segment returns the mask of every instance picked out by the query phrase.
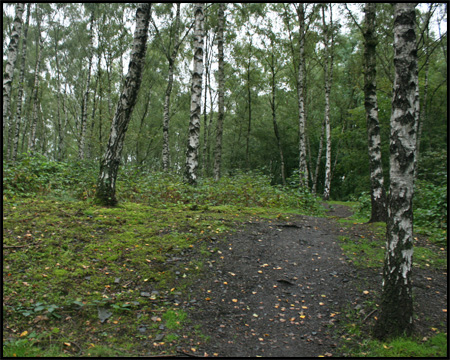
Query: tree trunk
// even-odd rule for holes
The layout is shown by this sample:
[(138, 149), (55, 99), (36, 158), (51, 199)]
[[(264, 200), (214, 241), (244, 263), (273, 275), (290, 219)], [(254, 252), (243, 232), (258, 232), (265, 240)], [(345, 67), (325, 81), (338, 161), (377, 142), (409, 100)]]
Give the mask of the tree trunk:
[(375, 334), (379, 339), (411, 334), (413, 326), (413, 303), (411, 278), (413, 247), (413, 212), (412, 203), (414, 187), (415, 129), (415, 100), (417, 61), (417, 53), (415, 29), (415, 3), (394, 3), (394, 50), (395, 78), (392, 103), (390, 142), (390, 186), (388, 210), (386, 253), (383, 274), (383, 280), (379, 319), (375, 326)]
[(308, 171), (306, 159), (306, 135), (305, 131), (306, 125), (304, 91), (305, 87), (304, 66), (305, 58), (304, 54), (305, 32), (305, 16), (303, 3), (299, 3), (297, 9), (297, 13), (299, 25), (299, 59), (298, 70), (297, 89), (298, 95), (299, 117), (299, 183), (301, 188), (304, 188), (308, 186)]
[(38, 118), (38, 100), (39, 80), (40, 62), (41, 64), (42, 53), (43, 41), (41, 33), (40, 23), (39, 4), (36, 4), (37, 31), (38, 40), (36, 45), (37, 47), (37, 58), (35, 68), (34, 84), (33, 93), (33, 107), (31, 123), (30, 130), (30, 135), (28, 141), (28, 148), (30, 152), (34, 152), (36, 144), (36, 130)]
[(142, 72), (145, 59), (151, 5), (150, 3), (143, 3), (138, 5), (136, 13), (136, 25), (128, 72), (112, 123), (109, 140), (101, 162), (99, 175), (97, 183), (96, 202), (103, 205), (117, 205), (117, 200), (115, 194), (115, 189), (116, 181), (124, 139), (136, 100), (142, 79)]
[(197, 181), (198, 157), (198, 153), (200, 129), (201, 101), (203, 68), (203, 41), (204, 3), (195, 3), (194, 8), (195, 21), (194, 30), (194, 59), (191, 92), (191, 97), (190, 116), (188, 140), (186, 156), (186, 166), (185, 177), (187, 182), (192, 185), (195, 185)]
[[(7, 122), (10, 123), (10, 115), (11, 95), (12, 85), (14, 74), (14, 70), (16, 62), (18, 55), (18, 51), (19, 41), (21, 33), (22, 27), (22, 17), (24, 9), (24, 3), (16, 3), (15, 15), (10, 41), (8, 48), (8, 52), (6, 64), (5, 69), (3, 76), (3, 134), (5, 134), (5, 127)], [(7, 125), (12, 126), (12, 123)]]
[(247, 85), (248, 107), (248, 123), (246, 141), (246, 166), (247, 170), (249, 169), (250, 155), (249, 149), (250, 137), (251, 130), (252, 110), (251, 88), (250, 83), (250, 75), (251, 57), (252, 37), (250, 37), (250, 49), (248, 61), (247, 72)]
[(172, 59), (169, 59), (169, 69), (167, 87), (166, 87), (164, 104), (163, 127), (163, 149), (162, 153), (163, 171), (168, 171), (170, 166), (170, 158), (169, 135), (170, 111), (170, 99), (173, 83), (174, 64)]
[(85, 156), (85, 143), (87, 123), (87, 112), (89, 99), (90, 83), (92, 63), (93, 53), (93, 32), (94, 14), (94, 10), (92, 9), (91, 17), (90, 22), (90, 42), (88, 52), (89, 52), (88, 69), (87, 79), (85, 92), (82, 104), (81, 115), (80, 133), (79, 150), (78, 156), (80, 160), (83, 160)]
[[(322, 6), (322, 18), (324, 29), (325, 61), (324, 59), (324, 78), (325, 84), (324, 88), (325, 92), (325, 117), (326, 151), (325, 178), (323, 198), (324, 200), (328, 200), (330, 196), (331, 176), (331, 138), (330, 115), (330, 96), (333, 72), (333, 55), (332, 16), (332, 8), (330, 3), (330, 23), (328, 28), (325, 22), (325, 12)], [(331, 46), (328, 45), (329, 30), (331, 35)]]
[(323, 122), (322, 121), (321, 133), (319, 142), (319, 146), (316, 164), (312, 189), (312, 193), (316, 195), (317, 190), (318, 172), (319, 174), (320, 165), (322, 157), (323, 145), (324, 136), (325, 132), (325, 118)]
[(12, 148), (11, 159), (14, 163), (16, 161), (17, 157), (18, 144), (19, 142), (20, 129), (22, 121), (22, 109), (23, 97), (24, 77), (26, 61), (27, 47), (27, 37), (29, 25), (30, 14), (31, 6), (29, 2), (27, 5), (27, 12), (26, 23), (24, 29), (24, 33), (22, 45), (22, 58), (20, 70), (19, 81), (19, 86), (17, 98), (16, 117), (15, 131), (14, 136)]
[(386, 201), (386, 193), (383, 185), (384, 181), (381, 154), (381, 144), (376, 88), (376, 48), (377, 42), (375, 28), (376, 3), (366, 3), (365, 8), (365, 28), (363, 32), (365, 46), (364, 51), (365, 66), (364, 73), (364, 87), (365, 105), (368, 139), (368, 149), (370, 173), (371, 185), (371, 217), (369, 222), (375, 222), (386, 221), (387, 216)]
[(217, 121), (216, 144), (214, 158), (214, 180), (217, 181), (220, 179), (221, 173), (222, 139), (223, 131), (224, 109), (224, 51), (223, 47), (224, 35), (225, 19), (224, 15), (225, 5), (224, 3), (219, 3), (218, 20), (218, 36), (217, 34), (218, 42), (218, 117)]

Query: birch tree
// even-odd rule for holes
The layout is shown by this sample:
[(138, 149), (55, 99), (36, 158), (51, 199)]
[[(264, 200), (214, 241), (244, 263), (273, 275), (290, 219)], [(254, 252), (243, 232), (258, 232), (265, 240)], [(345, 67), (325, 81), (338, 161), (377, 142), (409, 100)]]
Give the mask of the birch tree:
[(85, 156), (85, 145), (87, 122), (88, 105), (89, 99), (90, 87), (91, 73), (93, 54), (93, 28), (95, 16), (94, 15), (94, 9), (92, 6), (91, 10), (91, 14), (89, 32), (90, 42), (89, 40), (88, 51), (89, 55), (88, 62), (88, 70), (87, 75), (86, 86), (83, 98), (81, 111), (80, 134), (80, 138), (78, 151), (78, 155), (79, 159), (83, 160)]
[(22, 123), (22, 111), (23, 95), (25, 72), (26, 61), (27, 47), (27, 40), (29, 23), (31, 8), (30, 2), (27, 5), (27, 14), (22, 44), (22, 56), (20, 68), (19, 79), (19, 86), (17, 98), (16, 115), (16, 119), (14, 135), (12, 145), (11, 159), (14, 163), (16, 160), (19, 140), (20, 130)]
[[(324, 51), (325, 57), (323, 67), (324, 65), (324, 79), (325, 101), (325, 112), (324, 116), (325, 126), (326, 150), (325, 178), (323, 198), (324, 200), (328, 200), (330, 196), (331, 176), (331, 138), (330, 115), (330, 96), (333, 73), (334, 48), (333, 39), (333, 32), (332, 25), (333, 27), (332, 14), (332, 3), (329, 7), (330, 15), (330, 21), (329, 25), (326, 24), (325, 15), (325, 7), (322, 7), (322, 19), (324, 35), (324, 45), (325, 49)], [(331, 45), (329, 42), (331, 39)]]
[(299, 3), (296, 9), (299, 27), (299, 60), (298, 67), (297, 90), (298, 96), (299, 118), (299, 165), (300, 187), (308, 187), (308, 169), (306, 159), (306, 136), (305, 97), (304, 91), (305, 89), (305, 78), (304, 69), (305, 55), (304, 51), (306, 30), (305, 32), (305, 12), (303, 3)]
[(386, 194), (384, 188), (384, 182), (381, 153), (381, 143), (380, 130), (378, 116), (378, 109), (376, 89), (376, 49), (377, 41), (375, 29), (376, 3), (366, 3), (365, 8), (365, 25), (363, 30), (364, 42), (364, 90), (368, 140), (368, 148), (371, 186), (371, 217), (369, 222), (373, 222), (386, 221), (387, 210), (386, 209)]
[(413, 250), (413, 213), (412, 202), (413, 196), (415, 145), (416, 130), (415, 121), (415, 101), (417, 61), (417, 53), (415, 27), (415, 3), (395, 3), (394, 8), (394, 57), (395, 73), (390, 124), (390, 188), (388, 206), (387, 235), (386, 250), (383, 274), (382, 293), (379, 318), (375, 326), (375, 335), (382, 339), (393, 336), (410, 335), (413, 327), (413, 305), (411, 275)]
[(6, 65), (3, 75), (3, 134), (5, 134), (5, 128), (6, 124), (9, 120), (10, 115), (11, 93), (12, 85), (14, 74), (14, 70), (18, 54), (19, 39), (20, 39), (22, 27), (22, 19), (24, 8), (24, 3), (16, 3), (15, 15), (8, 51)]
[(197, 181), (198, 157), (198, 153), (200, 129), (201, 101), (203, 69), (203, 37), (204, 15), (204, 3), (196, 3), (194, 6), (194, 15), (195, 19), (194, 32), (194, 54), (191, 93), (190, 118), (188, 132), (188, 140), (186, 156), (185, 180), (191, 185), (195, 185)]
[(214, 180), (217, 181), (220, 179), (221, 171), (222, 143), (224, 113), (224, 42), (224, 37), (225, 17), (224, 13), (225, 9), (225, 3), (219, 3), (218, 16), (218, 31), (217, 35), (218, 47), (218, 115), (216, 129), (216, 143), (214, 155)]
[(38, 117), (38, 111), (39, 103), (38, 105), (39, 82), (39, 76), (43, 50), (43, 38), (41, 32), (41, 17), (40, 4), (36, 4), (36, 10), (37, 32), (37, 39), (36, 43), (37, 49), (37, 57), (35, 67), (34, 79), (33, 96), (32, 94), (33, 102), (33, 106), (29, 138), (28, 139), (28, 149), (31, 153), (35, 150), (36, 142), (36, 132)]
[(136, 13), (136, 26), (130, 59), (129, 68), (112, 123), (107, 148), (102, 158), (101, 162), (99, 175), (97, 183), (96, 202), (103, 205), (117, 205), (117, 200), (115, 194), (116, 180), (125, 136), (137, 98), (142, 79), (142, 72), (145, 59), (150, 15), (151, 7), (151, 3), (142, 3), (138, 5)]
[(151, 19), (152, 24), (155, 29), (162, 50), (168, 62), (168, 75), (167, 84), (164, 96), (163, 132), (163, 139), (162, 162), (164, 171), (168, 171), (170, 166), (170, 146), (169, 137), (170, 115), (170, 104), (171, 94), (173, 86), (175, 62), (181, 46), (188, 33), (190, 32), (192, 25), (188, 28), (183, 36), (180, 36), (181, 19), (180, 10), (180, 3), (176, 3), (176, 11), (175, 20), (170, 30), (169, 44), (165, 45), (161, 34), (152, 16)]

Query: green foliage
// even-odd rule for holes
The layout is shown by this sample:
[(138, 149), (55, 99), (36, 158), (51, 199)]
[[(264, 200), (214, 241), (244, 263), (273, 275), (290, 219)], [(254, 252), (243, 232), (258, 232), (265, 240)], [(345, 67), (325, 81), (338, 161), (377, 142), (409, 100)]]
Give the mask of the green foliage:
[(422, 180), (418, 180), (416, 183), (414, 202), (414, 221), (415, 225), (434, 235), (435, 241), (441, 244), (447, 245), (447, 184), (436, 185), (431, 182)]
[(197, 186), (193, 187), (186, 184), (181, 176), (165, 173), (139, 173), (131, 168), (124, 169), (119, 176), (118, 187), (118, 196), (129, 200), (147, 203), (154, 206), (161, 203), (165, 206), (183, 204), (198, 207), (228, 205), (246, 207), (257, 207), (294, 209), (305, 212), (314, 213), (321, 213), (321, 208), (319, 200), (306, 190), (300, 190), (293, 186), (288, 187), (272, 186), (270, 177), (257, 172), (238, 172), (232, 176), (223, 176), (217, 183), (209, 178), (200, 180)]
[(97, 166), (90, 162), (62, 162), (52, 161), (39, 154), (29, 155), (25, 154), (15, 163), (5, 162), (3, 169), (3, 195), (8, 198), (17, 197), (31, 197), (51, 193), (56, 196), (70, 195), (80, 199), (84, 199), (93, 194), (94, 186), (97, 175)]

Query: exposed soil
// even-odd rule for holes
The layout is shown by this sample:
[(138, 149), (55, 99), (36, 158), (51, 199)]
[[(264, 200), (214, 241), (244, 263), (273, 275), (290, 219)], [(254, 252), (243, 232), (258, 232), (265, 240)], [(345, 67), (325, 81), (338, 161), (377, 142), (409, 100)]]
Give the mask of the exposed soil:
[[(343, 254), (337, 237), (343, 233), (358, 236), (369, 232), (364, 224), (357, 225), (350, 230), (342, 228), (334, 219), (303, 216), (290, 216), (290, 218), (271, 221), (255, 221), (247, 223), (243, 228), (227, 238), (213, 242), (209, 248), (216, 250), (205, 264), (206, 276), (193, 283), (188, 301), (184, 302), (193, 325), (200, 324), (200, 331), (211, 338), (197, 347), (210, 355), (233, 357), (253, 356), (290, 357), (344, 356), (338, 351), (339, 341), (347, 341), (338, 324), (345, 319), (343, 312), (352, 309), (369, 329), (377, 313), (368, 305), (370, 301), (377, 303), (381, 286), (381, 267), (375, 271), (356, 269)], [(417, 319), (415, 323), (416, 332), (421, 336), (430, 336), (432, 327), (447, 329), (447, 314), (441, 311), (447, 308), (447, 271), (422, 270), (415, 267), (413, 278)], [(337, 218), (351, 216), (351, 211), (346, 206), (334, 205), (327, 214)]]

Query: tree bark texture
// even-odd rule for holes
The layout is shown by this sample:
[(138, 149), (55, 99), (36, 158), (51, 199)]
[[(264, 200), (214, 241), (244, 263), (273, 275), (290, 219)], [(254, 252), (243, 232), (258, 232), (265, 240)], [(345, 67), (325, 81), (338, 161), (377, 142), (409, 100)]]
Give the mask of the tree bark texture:
[(32, 94), (33, 102), (33, 108), (30, 129), (30, 134), (28, 140), (28, 148), (30, 152), (34, 152), (36, 144), (36, 132), (38, 117), (38, 102), (39, 80), (39, 75), (43, 49), (43, 41), (40, 24), (41, 18), (39, 8), (39, 4), (36, 4), (37, 30), (37, 53), (38, 51), (37, 58), (35, 68), (34, 80), (33, 95)]
[[(3, 76), (3, 134), (5, 134), (5, 128), (6, 124), (10, 119), (10, 113), (11, 95), (12, 85), (14, 74), (14, 70), (16, 62), (18, 55), (18, 51), (19, 41), (21, 33), (22, 27), (22, 19), (24, 8), (24, 3), (17, 3), (16, 5), (15, 14), (8, 51), (7, 59), (5, 69)], [(8, 124), (11, 126), (13, 124)]]
[(200, 133), (201, 100), (202, 88), (203, 66), (203, 37), (204, 33), (203, 29), (204, 23), (204, 3), (196, 3), (194, 6), (194, 15), (195, 19), (194, 32), (194, 55), (191, 94), (190, 119), (188, 131), (188, 140), (186, 156), (186, 161), (185, 178), (188, 184), (195, 185), (197, 182), (198, 158), (199, 137)]
[(387, 216), (386, 201), (386, 193), (384, 187), (384, 182), (381, 153), (381, 144), (376, 87), (376, 49), (377, 41), (375, 29), (376, 3), (366, 3), (365, 8), (365, 25), (363, 33), (364, 39), (364, 67), (364, 86), (365, 106), (367, 127), (368, 139), (368, 148), (371, 188), (371, 217), (369, 222), (375, 222), (386, 221)]
[(22, 123), (22, 111), (23, 95), (23, 91), (25, 75), (25, 71), (27, 48), (27, 40), (31, 6), (29, 2), (27, 5), (27, 12), (26, 23), (24, 29), (24, 33), (22, 45), (22, 57), (19, 78), (19, 85), (17, 98), (16, 117), (15, 129), (12, 147), (11, 159), (14, 163), (17, 158), (17, 153), (19, 140), (20, 130)]
[(217, 36), (218, 42), (218, 117), (217, 121), (216, 144), (214, 158), (214, 180), (217, 181), (220, 179), (221, 173), (222, 141), (224, 114), (224, 49), (223, 45), (224, 37), (225, 17), (224, 15), (225, 7), (225, 3), (219, 3), (218, 18), (218, 32)]
[[(333, 72), (333, 55), (332, 14), (331, 3), (330, 6), (330, 23), (328, 27), (325, 22), (325, 12), (322, 6), (322, 16), (324, 31), (325, 58), (324, 63), (324, 79), (325, 101), (325, 127), (326, 149), (325, 177), (323, 199), (328, 200), (330, 196), (331, 178), (331, 138), (330, 115), (330, 96)], [(331, 44), (329, 47), (329, 35), (331, 35)]]
[(297, 14), (299, 25), (299, 59), (298, 70), (297, 89), (298, 95), (299, 117), (299, 177), (300, 175), (299, 184), (301, 188), (308, 187), (308, 171), (306, 157), (306, 128), (305, 105), (305, 98), (304, 94), (305, 86), (304, 66), (305, 58), (304, 52), (305, 36), (305, 19), (304, 4), (299, 2), (297, 9)]
[(116, 181), (124, 139), (136, 100), (141, 83), (146, 51), (149, 22), (151, 7), (151, 3), (142, 3), (138, 5), (136, 16), (136, 26), (130, 59), (129, 68), (113, 120), (106, 150), (101, 161), (99, 176), (97, 182), (96, 201), (103, 205), (109, 205), (113, 206), (117, 204), (115, 192), (116, 188)]
[(384, 266), (380, 315), (375, 327), (375, 334), (379, 339), (411, 334), (413, 327), (413, 304), (411, 279), (413, 248), (413, 213), (412, 202), (413, 196), (415, 145), (416, 130), (415, 123), (415, 101), (417, 61), (417, 53), (415, 27), (415, 3), (395, 3), (394, 8), (394, 52), (395, 78), (392, 103), (390, 142), (390, 187), (388, 211), (386, 252)]

